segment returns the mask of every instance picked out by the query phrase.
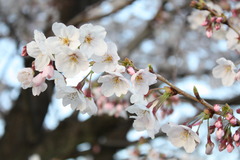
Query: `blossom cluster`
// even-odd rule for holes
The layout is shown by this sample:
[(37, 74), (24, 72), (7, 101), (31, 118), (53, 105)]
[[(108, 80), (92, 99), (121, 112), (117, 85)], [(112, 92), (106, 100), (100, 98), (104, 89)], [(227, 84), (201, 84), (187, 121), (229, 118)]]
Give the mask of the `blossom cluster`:
[[(183, 147), (187, 153), (192, 153), (200, 142), (198, 132), (192, 131), (192, 126), (196, 125), (200, 127), (204, 120), (209, 120), (216, 113), (219, 117), (213, 126), (209, 126), (208, 142), (206, 146), (206, 153), (210, 154), (214, 146), (210, 136), (216, 129), (216, 135), (219, 142), (219, 151), (223, 151), (226, 147), (229, 153), (234, 149), (233, 141), (238, 148), (240, 141), (240, 133), (239, 128), (234, 134), (230, 134), (231, 127), (239, 125), (238, 120), (229, 109), (228, 112), (215, 104), (214, 109), (204, 111), (198, 116), (184, 125), (178, 125), (171, 123), (161, 125), (161, 119), (173, 112), (172, 104), (176, 103), (180, 100), (174, 95), (180, 93), (172, 87), (156, 88), (151, 89), (151, 86), (157, 83), (158, 78), (151, 66), (144, 69), (139, 69), (128, 59), (121, 61), (118, 53), (118, 49), (116, 44), (105, 39), (107, 33), (104, 27), (97, 25), (89, 24), (85, 24), (77, 28), (71, 25), (67, 26), (62, 23), (55, 22), (52, 26), (52, 30), (55, 36), (47, 37), (41, 32), (36, 30), (34, 32), (34, 40), (25, 46), (22, 55), (32, 57), (34, 60), (31, 67), (24, 68), (19, 73), (17, 78), (21, 83), (23, 89), (32, 88), (32, 92), (34, 96), (38, 96), (47, 89), (47, 80), (53, 80), (55, 85), (56, 98), (61, 99), (63, 106), (69, 106), (74, 110), (79, 110), (82, 114), (95, 115), (107, 114), (126, 118), (128, 114), (134, 119), (133, 126), (137, 131), (146, 131), (152, 139), (161, 131), (167, 134), (171, 143), (177, 147)], [(188, 18), (192, 28), (195, 29), (201, 26), (206, 28), (206, 35), (210, 38), (213, 34), (213, 29), (220, 30), (222, 24), (226, 23), (226, 19), (220, 7), (212, 3), (201, 3), (195, 2), (191, 4), (196, 6), (199, 10), (194, 11)], [(233, 62), (222, 57), (217, 60), (217, 66), (213, 68), (212, 73), (215, 78), (221, 78), (223, 85), (228, 86), (232, 85), (236, 80), (240, 80), (240, 72), (236, 71), (236, 67)], [(226, 38), (229, 49), (240, 51), (239, 35), (234, 28), (229, 28), (226, 32)], [(76, 77), (83, 77), (75, 87), (68, 84), (68, 80)], [(130, 100), (120, 100), (118, 104), (106, 98), (113, 96), (122, 99), (123, 95), (130, 98)], [(92, 78), (94, 74), (99, 76), (96, 81), (100, 88), (95, 87)], [(98, 94), (98, 99), (93, 98)]]

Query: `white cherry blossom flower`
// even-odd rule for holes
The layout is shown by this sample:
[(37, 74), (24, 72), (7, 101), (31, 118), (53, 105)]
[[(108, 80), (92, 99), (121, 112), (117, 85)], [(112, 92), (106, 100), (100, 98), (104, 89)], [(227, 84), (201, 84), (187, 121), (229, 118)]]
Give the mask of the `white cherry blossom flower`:
[(84, 102), (85, 106), (86, 104), (85, 109), (81, 110), (81, 113), (85, 114), (86, 113), (89, 115), (95, 115), (97, 113), (98, 109), (98, 108), (95, 103), (93, 98), (91, 97), (85, 97), (85, 104)]
[(221, 7), (215, 3), (211, 2), (207, 2), (206, 5), (212, 9), (216, 11), (218, 11), (216, 12), (220, 14), (223, 13), (223, 11)]
[(62, 87), (58, 86), (60, 87), (55, 91), (57, 91), (56, 96), (58, 98), (62, 98), (62, 102), (63, 106), (67, 106), (70, 105), (70, 107), (74, 110), (78, 110), (82, 111), (86, 109), (86, 103), (83, 93), (79, 92), (76, 88), (69, 86)]
[(199, 136), (188, 127), (183, 125), (170, 124), (166, 124), (161, 127), (161, 128), (164, 133), (166, 133), (170, 141), (174, 146), (179, 147), (184, 147), (185, 151), (188, 153), (192, 153), (195, 149), (196, 147), (200, 142)]
[(72, 50), (66, 47), (64, 47), (63, 49), (62, 47), (62, 52), (56, 55), (55, 60), (56, 67), (58, 71), (63, 72), (64, 76), (65, 76), (68, 78), (74, 77), (77, 74), (81, 71), (84, 71), (88, 69), (89, 65), (89, 63), (87, 59), (84, 54), (81, 53), (79, 49), (75, 50)]
[(207, 16), (209, 13), (210, 12), (206, 11), (195, 10), (191, 12), (191, 16), (190, 14), (187, 19), (190, 24), (190, 28), (194, 30), (200, 27), (202, 27), (203, 22), (205, 21)]
[(232, 50), (236, 50), (235, 49), (240, 52), (240, 39), (239, 35), (234, 31), (235, 30), (229, 29), (226, 35), (227, 41), (227, 47)]
[(101, 92), (105, 95), (103, 96), (109, 97), (113, 95), (115, 93), (119, 98), (122, 94), (126, 94), (128, 91), (130, 86), (128, 81), (122, 74), (115, 72), (110, 72), (110, 74), (102, 76), (98, 79), (99, 84), (100, 83), (103, 83), (101, 87)]
[(99, 56), (93, 55), (92, 58), (95, 62), (92, 67), (92, 70), (97, 73), (104, 72), (112, 72), (116, 69), (118, 64), (118, 60), (120, 60), (120, 56), (119, 58), (117, 51), (117, 47), (114, 43), (110, 42), (106, 44), (108, 45), (108, 47), (107, 51), (103, 56)]
[(32, 68), (23, 68), (18, 74), (17, 78), (20, 83), (21, 81), (21, 85), (23, 89), (26, 89), (32, 87), (32, 80), (34, 76), (34, 72)]
[(93, 26), (92, 24), (85, 24), (80, 27), (80, 43), (81, 41), (80, 49), (82, 52), (90, 58), (93, 54), (100, 56), (102, 56), (106, 53), (107, 49), (107, 45), (104, 39), (106, 35), (106, 33), (105, 29), (101, 26), (97, 25)]
[(223, 58), (219, 58), (216, 62), (218, 63), (218, 66), (214, 67), (212, 71), (213, 76), (216, 78), (221, 78), (222, 80), (222, 84), (225, 86), (230, 86), (234, 83), (236, 74), (234, 70), (235, 68), (236, 70), (236, 68), (233, 62), (222, 57)]
[(65, 24), (56, 22), (52, 25), (52, 30), (55, 35), (56, 35), (58, 43), (64, 46), (67, 46), (74, 50), (75, 49), (77, 49), (79, 47), (80, 43), (79, 37), (80, 37), (79, 29), (71, 25), (67, 26)]
[(154, 74), (149, 72), (148, 68), (144, 69), (140, 69), (139, 71), (132, 75), (131, 79), (133, 86), (133, 93), (142, 94), (144, 95), (148, 93), (149, 89), (149, 86), (157, 82), (157, 76)]
[(130, 116), (130, 118), (134, 118), (135, 119), (133, 125), (134, 129), (135, 129), (138, 131), (142, 131), (146, 130), (150, 138), (151, 136), (152, 140), (155, 136), (155, 134), (159, 132), (160, 128), (160, 126), (159, 119), (156, 118), (158, 114), (156, 112), (155, 116), (153, 113), (153, 109), (155, 106), (153, 105), (149, 108), (147, 108), (145, 104), (135, 104), (129, 107), (125, 110), (132, 114), (136, 114), (136, 116)]
[(51, 43), (46, 43), (46, 39), (47, 40), (45, 36), (42, 32), (35, 30), (34, 33), (34, 37), (35, 41), (32, 41), (26, 45), (28, 55), (34, 58), (35, 58), (35, 69), (38, 71), (42, 71), (46, 65), (47, 66), (50, 62), (50, 61), (54, 59), (52, 53), (53, 53), (52, 49), (48, 49), (50, 48), (54, 48)]
[(47, 84), (44, 82), (46, 81), (42, 82), (42, 83), (37, 85), (33, 84), (32, 88), (32, 92), (34, 96), (36, 96), (40, 95), (40, 93), (45, 91), (47, 88)]

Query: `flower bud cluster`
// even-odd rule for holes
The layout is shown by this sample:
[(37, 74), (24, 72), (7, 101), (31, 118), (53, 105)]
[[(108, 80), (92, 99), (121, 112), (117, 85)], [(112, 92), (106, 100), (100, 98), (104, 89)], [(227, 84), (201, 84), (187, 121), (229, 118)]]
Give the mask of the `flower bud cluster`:
[(240, 129), (239, 129), (232, 135), (231, 131), (231, 127), (237, 124), (234, 123), (236, 122), (232, 123), (231, 120), (236, 118), (232, 115), (233, 114), (227, 113), (225, 117), (219, 116), (217, 120), (216, 120), (214, 124), (215, 125), (209, 126), (208, 130), (209, 130), (208, 142), (206, 146), (206, 154), (211, 154), (212, 150), (212, 147), (214, 147), (214, 145), (211, 140), (210, 138), (210, 134), (214, 133), (214, 130), (216, 130), (215, 135), (216, 133), (216, 137), (219, 142), (218, 148), (220, 152), (226, 149), (229, 153), (233, 151), (235, 147), (234, 148), (234, 144), (235, 142), (235, 146), (238, 147), (240, 143)]
[(210, 15), (207, 16), (205, 20), (202, 24), (202, 26), (206, 27), (206, 34), (208, 38), (212, 37), (213, 33), (213, 29), (218, 30), (220, 30), (221, 26), (221, 22), (222, 23), (224, 22), (224, 18), (222, 17), (218, 17), (210, 14)]

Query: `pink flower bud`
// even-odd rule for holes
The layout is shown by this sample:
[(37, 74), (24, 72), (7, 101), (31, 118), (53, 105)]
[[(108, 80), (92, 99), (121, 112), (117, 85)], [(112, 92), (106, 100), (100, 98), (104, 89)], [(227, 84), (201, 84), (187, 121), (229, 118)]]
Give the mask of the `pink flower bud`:
[(206, 145), (206, 148), (205, 153), (208, 155), (212, 154), (212, 151), (214, 147), (214, 143), (210, 140)]
[(230, 12), (232, 12), (232, 16), (235, 17), (237, 17), (237, 11), (238, 10), (234, 9)]
[(239, 115), (240, 113), (240, 109), (239, 107), (236, 111)]
[(204, 26), (208, 26), (209, 24), (209, 22), (210, 21), (206, 20), (200, 25)]
[(24, 46), (22, 51), (21, 56), (28, 56), (27, 50), (26, 46)]
[(134, 71), (133, 67), (128, 67), (127, 70), (130, 75), (136, 74), (135, 73), (135, 69)]
[(240, 145), (240, 141), (236, 142), (235, 143), (236, 147), (239, 147)]
[(219, 119), (214, 123), (216, 124), (214, 124), (216, 128), (221, 128), (223, 125), (221, 119)]
[(224, 117), (228, 120), (232, 119), (233, 117), (234, 116), (230, 113), (227, 113), (226, 117)]
[(209, 126), (209, 133), (212, 134), (215, 130), (216, 126), (215, 128), (215, 125), (211, 126)]
[(236, 143), (237, 142), (240, 140), (240, 132), (238, 130), (234, 133), (233, 138), (233, 139)]
[(42, 76), (48, 78), (49, 79), (53, 77), (54, 73), (54, 69), (52, 65), (46, 65), (48, 66), (44, 67), (42, 74)]
[(216, 130), (216, 135), (219, 140), (224, 136), (224, 130), (222, 128), (218, 128), (217, 132)]
[(218, 148), (220, 152), (224, 150), (226, 148), (226, 144), (220, 144)]
[(218, 18), (214, 17), (211, 17), (211, 22), (216, 22), (214, 21)]
[(233, 118), (231, 118), (230, 122), (232, 125), (236, 125), (237, 124), (237, 120), (234, 116)]
[(212, 37), (213, 31), (212, 27), (211, 26), (207, 28), (206, 31), (206, 35), (208, 38)]
[(219, 112), (221, 108), (220, 105), (216, 104), (212, 107), (214, 107), (214, 111), (218, 112), (218, 110)]
[(218, 23), (222, 23), (223, 22), (223, 18), (222, 17), (218, 17), (217, 19), (216, 17), (216, 22)]
[(34, 86), (39, 86), (45, 81), (45, 77), (42, 76), (42, 73), (40, 73), (32, 79), (32, 81), (34, 84)]
[(234, 147), (232, 143), (229, 143), (227, 146), (227, 151), (230, 153), (233, 151)]
[(221, 24), (217, 23), (215, 25), (215, 29), (218, 30), (221, 28)]

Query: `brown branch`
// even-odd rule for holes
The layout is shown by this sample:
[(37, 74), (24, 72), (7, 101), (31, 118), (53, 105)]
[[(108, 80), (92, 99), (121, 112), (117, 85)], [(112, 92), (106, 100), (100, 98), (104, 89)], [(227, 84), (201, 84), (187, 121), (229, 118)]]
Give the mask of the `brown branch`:
[(89, 9), (82, 12), (77, 15), (70, 20), (69, 20), (67, 24), (70, 25), (77, 25), (81, 23), (85, 23), (91, 21), (98, 20), (111, 15), (128, 6), (132, 4), (135, 0), (131, 0), (127, 1), (124, 1), (126, 2), (121, 4), (117, 6), (115, 6), (115, 7), (111, 12), (102, 14), (96, 14), (91, 16), (89, 13), (93, 10), (89, 10)]

